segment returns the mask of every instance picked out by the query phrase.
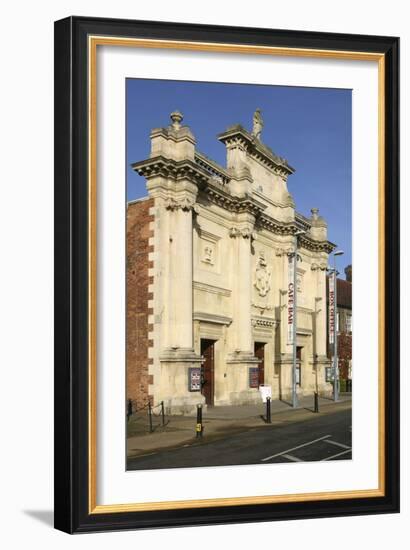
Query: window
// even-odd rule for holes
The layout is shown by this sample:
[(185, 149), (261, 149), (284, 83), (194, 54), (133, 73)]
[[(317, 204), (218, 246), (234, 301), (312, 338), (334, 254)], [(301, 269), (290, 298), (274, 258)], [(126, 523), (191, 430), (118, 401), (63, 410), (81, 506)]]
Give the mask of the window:
[(352, 332), (352, 316), (351, 314), (347, 314), (346, 317), (346, 332)]

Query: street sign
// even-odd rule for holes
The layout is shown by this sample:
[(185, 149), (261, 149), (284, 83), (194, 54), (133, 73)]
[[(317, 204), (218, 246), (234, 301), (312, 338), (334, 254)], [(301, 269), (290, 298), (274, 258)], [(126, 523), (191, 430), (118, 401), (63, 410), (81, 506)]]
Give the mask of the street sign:
[(325, 378), (326, 382), (333, 382), (334, 378), (334, 371), (333, 367), (326, 367), (325, 370)]
[(295, 371), (296, 377), (296, 385), (301, 385), (301, 369), (300, 364), (296, 366), (296, 373)]
[(267, 399), (267, 397), (271, 398), (272, 396), (272, 389), (270, 385), (261, 385), (260, 384), (259, 389), (263, 403), (266, 403)]

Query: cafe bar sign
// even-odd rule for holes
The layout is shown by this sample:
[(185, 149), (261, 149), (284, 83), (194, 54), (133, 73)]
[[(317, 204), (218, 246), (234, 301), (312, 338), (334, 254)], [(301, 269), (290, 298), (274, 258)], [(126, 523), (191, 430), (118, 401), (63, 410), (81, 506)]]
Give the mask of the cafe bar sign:
[(288, 257), (288, 281), (287, 304), (287, 344), (293, 344), (294, 332), (293, 328), (294, 320), (294, 300), (295, 296), (294, 271), (295, 270), (294, 259), (295, 258), (293, 255)]

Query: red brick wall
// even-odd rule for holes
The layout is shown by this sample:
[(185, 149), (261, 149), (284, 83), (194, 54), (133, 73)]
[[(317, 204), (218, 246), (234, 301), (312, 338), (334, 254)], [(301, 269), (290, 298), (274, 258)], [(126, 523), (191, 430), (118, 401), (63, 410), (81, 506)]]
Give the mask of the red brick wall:
[(352, 358), (352, 333), (341, 332), (338, 337), (338, 354), (340, 374), (340, 379), (348, 379), (349, 363)]
[(139, 408), (147, 404), (148, 399), (152, 400), (148, 392), (148, 385), (153, 383), (152, 377), (148, 373), (150, 361), (148, 357), (148, 348), (153, 344), (149, 337), (149, 333), (153, 328), (148, 322), (148, 316), (153, 312), (148, 307), (148, 301), (153, 298), (148, 291), (148, 286), (152, 280), (149, 276), (148, 269), (154, 265), (149, 260), (149, 252), (153, 251), (153, 247), (149, 245), (149, 238), (154, 235), (150, 227), (150, 223), (154, 218), (148, 211), (154, 204), (153, 198), (141, 201), (129, 204), (127, 211), (127, 320), (126, 364), (127, 366), (126, 381), (127, 402), (130, 398), (133, 403), (133, 408)]

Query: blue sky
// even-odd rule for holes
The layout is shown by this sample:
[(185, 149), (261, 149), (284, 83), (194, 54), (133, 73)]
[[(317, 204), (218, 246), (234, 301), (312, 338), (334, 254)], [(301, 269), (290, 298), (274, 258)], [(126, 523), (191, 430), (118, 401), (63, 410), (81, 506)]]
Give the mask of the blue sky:
[(286, 158), (296, 171), (288, 180), (288, 187), (294, 198), (297, 211), (309, 217), (311, 207), (318, 207), (328, 224), (328, 238), (344, 251), (346, 255), (338, 261), (339, 269), (351, 262), (351, 209), (351, 90), (313, 88), (153, 80), (127, 79), (126, 89), (127, 93), (127, 199), (132, 200), (146, 195), (145, 180), (130, 169), (130, 163), (148, 158), (150, 149), (149, 133), (152, 128), (166, 126), (170, 123), (169, 114), (176, 109), (184, 114), (183, 124), (188, 125), (196, 138), (198, 149), (224, 166), (226, 158), (225, 146), (217, 140), (217, 135), (231, 125), (239, 123), (251, 130), (253, 113), (258, 106), (262, 111), (264, 122), (262, 141), (278, 155)]

